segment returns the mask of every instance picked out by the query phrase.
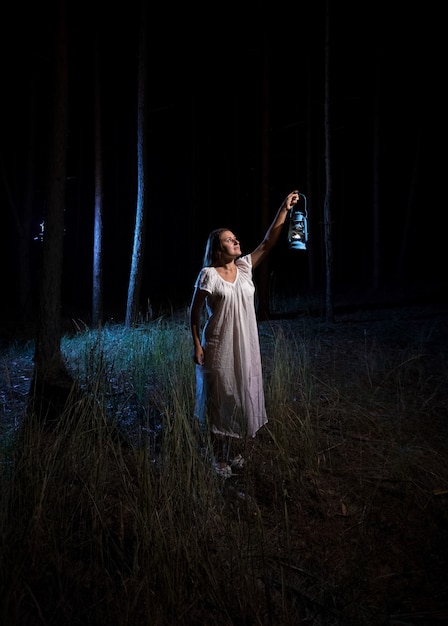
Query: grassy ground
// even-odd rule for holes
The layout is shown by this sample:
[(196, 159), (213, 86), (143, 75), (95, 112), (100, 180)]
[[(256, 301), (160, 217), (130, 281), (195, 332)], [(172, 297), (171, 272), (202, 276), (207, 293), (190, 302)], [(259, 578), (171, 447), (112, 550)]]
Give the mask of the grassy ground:
[(1, 548), (2, 622), (12, 626), (30, 624), (152, 624), (279, 625), (312, 624), (316, 626), (429, 625), (448, 623), (448, 493), (447, 382), (448, 334), (445, 308), (423, 306), (340, 315), (332, 326), (307, 316), (259, 323), (269, 424), (242, 450), (246, 464), (226, 480), (212, 472), (208, 443), (191, 420), (194, 384), (189, 333), (184, 319), (163, 320), (131, 332), (117, 325), (99, 333), (78, 333), (64, 337), (62, 344), (65, 356), (84, 393), (73, 398), (57, 429), (48, 434), (31, 422), (17, 452), (16, 437), (26, 403), (32, 367), (32, 344), (6, 347), (1, 362), (2, 458)]

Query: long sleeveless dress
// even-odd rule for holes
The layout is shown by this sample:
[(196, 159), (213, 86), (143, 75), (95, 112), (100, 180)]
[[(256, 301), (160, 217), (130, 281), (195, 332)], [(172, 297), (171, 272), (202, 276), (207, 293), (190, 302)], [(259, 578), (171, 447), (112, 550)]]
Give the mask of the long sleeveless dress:
[(207, 292), (205, 303), (207, 316), (202, 335), (202, 344), (205, 355), (204, 366), (196, 365), (196, 396), (195, 415), (202, 424), (207, 423), (213, 433), (233, 437), (254, 437), (256, 433), (267, 421), (262, 375), (262, 369), (258, 330), (254, 302), (255, 287), (253, 282), (251, 256), (247, 255), (236, 260), (237, 271), (234, 283), (223, 280), (214, 267), (205, 267), (200, 271), (195, 286)]

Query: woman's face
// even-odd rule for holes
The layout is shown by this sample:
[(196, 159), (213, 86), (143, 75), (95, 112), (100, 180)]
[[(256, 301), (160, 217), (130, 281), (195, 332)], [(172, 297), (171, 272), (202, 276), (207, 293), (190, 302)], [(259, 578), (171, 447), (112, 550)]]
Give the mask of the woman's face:
[(239, 257), (241, 254), (241, 250), (239, 241), (231, 231), (225, 229), (220, 235), (221, 250), (227, 255), (235, 257)]

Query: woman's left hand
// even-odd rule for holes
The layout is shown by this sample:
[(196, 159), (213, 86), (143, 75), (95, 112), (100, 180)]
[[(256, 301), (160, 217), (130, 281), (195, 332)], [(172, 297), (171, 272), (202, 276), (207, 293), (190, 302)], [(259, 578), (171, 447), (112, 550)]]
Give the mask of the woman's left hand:
[(291, 210), (292, 207), (298, 203), (300, 195), (299, 194), (298, 190), (294, 190), (296, 191), (291, 192), (286, 198), (284, 202), (284, 206), (287, 211)]

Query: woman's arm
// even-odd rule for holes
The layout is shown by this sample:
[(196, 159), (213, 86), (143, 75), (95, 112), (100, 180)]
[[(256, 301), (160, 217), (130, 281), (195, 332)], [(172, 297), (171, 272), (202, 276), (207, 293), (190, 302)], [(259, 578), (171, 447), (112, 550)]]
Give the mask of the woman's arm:
[(200, 319), (202, 310), (207, 293), (206, 291), (196, 287), (195, 289), (190, 307), (190, 325), (193, 342), (193, 356), (194, 362), (198, 365), (203, 365), (204, 361), (204, 352), (201, 343)]
[(253, 268), (260, 264), (260, 263), (277, 242), (281, 232), (283, 225), (290, 210), (299, 200), (299, 192), (296, 190), (288, 194), (278, 210), (276, 215), (272, 223), (266, 233), (263, 240), (251, 254)]

